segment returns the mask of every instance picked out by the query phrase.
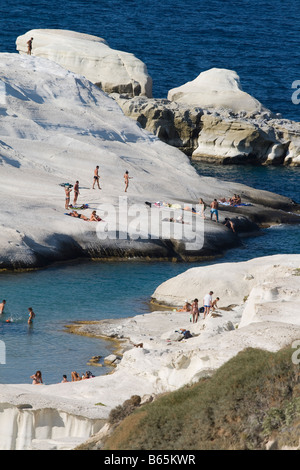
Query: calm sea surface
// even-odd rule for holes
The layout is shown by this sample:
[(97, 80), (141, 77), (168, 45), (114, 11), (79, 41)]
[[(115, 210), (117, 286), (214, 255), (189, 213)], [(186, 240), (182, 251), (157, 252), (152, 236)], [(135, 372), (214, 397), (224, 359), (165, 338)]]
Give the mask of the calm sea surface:
[[(15, 39), (30, 29), (46, 28), (75, 30), (104, 38), (112, 48), (132, 53), (146, 64), (153, 81), (153, 97), (166, 97), (169, 90), (197, 77), (199, 73), (214, 67), (233, 69), (239, 74), (243, 89), (261, 101), (265, 106), (289, 119), (298, 121), (300, 106), (292, 103), (293, 82), (300, 79), (299, 57), (300, 1), (284, 2), (279, 0), (239, 1), (166, 0), (162, 2), (125, 0), (121, 1), (107, 0), (96, 1), (72, 0), (65, 2), (27, 1), (16, 0), (12, 3), (0, 3), (0, 52), (15, 52)], [(0, 364), (0, 383), (29, 383), (31, 374), (40, 369), (47, 384), (60, 381), (63, 373), (69, 376), (72, 370), (83, 372), (88, 369), (99, 375), (106, 369), (87, 366), (87, 361), (94, 355), (107, 355), (110, 351), (109, 346), (101, 341), (65, 333), (64, 325), (76, 320), (95, 320), (130, 316), (151, 311), (148, 302), (152, 293), (161, 282), (184, 271), (196, 264), (146, 263), (141, 262), (99, 263), (84, 262), (52, 267), (43, 270), (19, 274), (0, 273), (0, 297), (7, 300), (6, 314), (0, 320), (0, 339), (6, 347), (5, 364)], [(207, 165), (195, 165), (200, 173), (280, 193), (300, 202), (299, 185), (299, 169), (283, 168), (224, 167)], [(246, 260), (254, 257), (282, 253), (300, 253), (299, 227), (279, 226), (263, 231), (263, 236), (244, 240), (241, 248), (228, 251), (220, 262)], [(27, 325), (27, 309), (31, 305), (37, 314), (32, 328)], [(14, 318), (12, 323), (5, 322), (8, 317)]]

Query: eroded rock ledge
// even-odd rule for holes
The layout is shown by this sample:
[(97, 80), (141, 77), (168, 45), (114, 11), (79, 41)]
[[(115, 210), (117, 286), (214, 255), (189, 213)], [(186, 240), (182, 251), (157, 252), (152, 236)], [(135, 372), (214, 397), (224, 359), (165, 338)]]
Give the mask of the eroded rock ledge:
[(126, 115), (139, 122), (141, 126), (158, 137), (163, 141), (181, 150), (193, 160), (198, 161), (206, 161), (226, 164), (247, 163), (269, 165), (283, 165), (300, 166), (300, 123), (280, 118), (268, 112), (247, 114), (246, 112), (235, 113), (224, 109), (207, 109), (179, 102), (162, 99), (139, 97), (130, 98), (125, 95), (112, 94), (111, 96), (116, 100)]

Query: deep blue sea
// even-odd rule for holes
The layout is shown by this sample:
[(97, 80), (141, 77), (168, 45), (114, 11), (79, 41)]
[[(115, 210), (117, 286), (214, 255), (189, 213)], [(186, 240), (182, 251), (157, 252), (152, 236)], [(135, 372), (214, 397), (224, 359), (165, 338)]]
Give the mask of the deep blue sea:
[[(153, 97), (165, 98), (169, 89), (179, 86), (197, 77), (200, 73), (213, 67), (232, 69), (238, 73), (244, 91), (248, 92), (270, 109), (288, 119), (299, 121), (300, 107), (292, 102), (293, 82), (300, 79), (300, 1), (286, 2), (279, 0), (243, 0), (235, 1), (213, 0), (164, 0), (164, 2), (123, 0), (106, 0), (26, 1), (0, 3), (0, 52), (16, 52), (15, 39), (29, 30), (41, 28), (66, 29), (103, 37), (112, 48), (132, 53), (146, 64), (153, 81)], [(60, 381), (63, 373), (69, 376), (72, 370), (83, 372), (88, 369), (99, 375), (107, 370), (85, 365), (92, 355), (107, 355), (110, 351), (109, 346), (101, 341), (65, 333), (64, 325), (76, 320), (94, 320), (123, 317), (149, 312), (150, 308), (148, 302), (152, 293), (161, 282), (184, 271), (195, 264), (129, 262), (115, 263), (98, 263), (84, 262), (50, 267), (44, 270), (17, 274), (0, 273), (0, 300), (7, 299), (6, 313), (0, 320), (0, 338), (6, 345), (6, 364), (0, 364), (0, 383), (30, 383), (29, 375), (40, 369), (47, 384)], [(202, 165), (196, 165), (200, 173), (280, 193), (300, 203), (299, 184), (299, 169)], [(263, 231), (263, 236), (244, 240), (241, 248), (228, 251), (219, 262), (244, 260), (259, 256), (281, 253), (300, 253), (299, 227), (278, 226)], [(27, 309), (32, 306), (37, 315), (32, 327), (27, 326)], [(6, 323), (7, 317), (13, 317), (13, 323)]]

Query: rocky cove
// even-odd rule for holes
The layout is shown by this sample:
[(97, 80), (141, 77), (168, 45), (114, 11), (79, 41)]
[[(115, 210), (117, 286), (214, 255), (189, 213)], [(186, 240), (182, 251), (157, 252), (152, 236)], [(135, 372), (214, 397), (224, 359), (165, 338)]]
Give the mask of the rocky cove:
[[(115, 352), (106, 358), (113, 367), (112, 373), (77, 382), (60, 383), (51, 385), (12, 384), (0, 385), (1, 418), (0, 429), (5, 429), (5, 440), (2, 439), (2, 447), (6, 449), (62, 450), (85, 446), (87, 441), (99, 449), (103, 438), (112, 430), (107, 424), (110, 412), (133, 396), (139, 396), (142, 404), (187, 385), (191, 385), (202, 378), (211, 376), (220, 366), (246, 348), (258, 348), (272, 352), (293, 344), (294, 354), (291, 361), (298, 357), (300, 327), (298, 315), (299, 305), (299, 255), (275, 255), (238, 263), (219, 264), (193, 268), (159, 285), (152, 295), (153, 302), (157, 305), (157, 309), (151, 313), (135, 315), (131, 317), (90, 322), (75, 322), (71, 327), (73, 333), (101, 339), (105, 338), (116, 343)], [(197, 295), (200, 305), (204, 296), (211, 288), (220, 298), (217, 309), (204, 319), (202, 313), (196, 323), (191, 323), (189, 312), (179, 311), (186, 299), (191, 300)], [(185, 330), (191, 333), (189, 337), (184, 335)]]
[[(255, 152), (262, 152), (258, 161), (297, 165), (297, 126), (289, 123), (295, 130), (285, 134), (282, 130), (271, 139), (252, 126), (255, 119), (274, 124), (275, 117), (249, 97), (243, 95), (246, 104), (258, 107), (239, 117), (247, 129), (231, 123), (222, 148), (222, 140), (226, 132), (222, 116), (233, 117), (228, 111), (200, 111), (201, 117), (195, 120), (197, 129), (186, 141), (188, 150), (184, 150), (183, 138), (158, 126), (156, 130), (149, 132), (147, 121), (139, 111), (139, 118), (130, 120), (120, 109), (139, 101), (142, 107), (151, 101), (149, 87), (136, 85), (134, 77), (133, 95), (142, 91), (150, 96), (125, 97), (111, 92), (128, 92), (129, 87), (108, 86), (104, 94), (95, 83), (105, 83), (96, 77), (93, 83), (83, 75), (71, 69), (77, 55), (72, 56), (67, 70), (46, 55), (39, 57), (37, 47), (32, 56), (21, 54), (0, 54), (1, 78), (5, 91), (5, 99), (1, 104), (2, 128), (0, 148), (1, 167), (0, 190), (2, 202), (0, 248), (2, 269), (33, 268), (85, 256), (101, 259), (174, 259), (185, 260), (219, 256), (227, 249), (239, 245), (240, 237), (259, 232), (261, 226), (284, 223), (299, 224), (299, 204), (289, 198), (243, 185), (200, 176), (190, 164), (207, 117), (207, 149), (199, 154), (207, 158), (209, 145), (217, 155), (221, 147), (226, 153), (216, 161), (232, 157), (235, 162), (252, 161)], [(4, 448), (55, 449), (73, 448), (103, 427), (111, 410), (135, 393), (145, 400), (195, 382), (201, 377), (208, 376), (225, 361), (246, 347), (261, 347), (273, 351), (299, 339), (298, 303), (299, 293), (299, 254), (255, 259), (245, 263), (233, 263), (197, 268), (158, 287), (153, 294), (153, 302), (165, 308), (150, 314), (77, 326), (77, 333), (114, 339), (122, 342), (121, 360), (112, 374), (81, 382), (34, 387), (30, 384), (0, 385), (2, 418), (1, 429), (5, 429)], [(187, 298), (202, 297), (211, 286), (221, 297), (220, 309), (216, 315), (191, 325), (189, 315), (174, 311)], [(73, 182), (80, 179), (80, 202), (89, 204), (81, 213), (89, 215), (95, 209), (104, 222), (93, 223), (66, 217), (63, 183)], [(226, 200), (235, 193), (241, 195), (243, 204), (237, 207), (219, 202), (219, 224), (211, 219), (207, 208), (205, 220), (201, 218), (198, 205), (201, 196), (209, 206), (211, 200)], [(100, 166), (101, 191), (92, 189), (93, 171), (96, 165)], [(131, 177), (126, 205), (122, 205), (124, 194), (123, 173), (128, 169)], [(166, 106), (189, 109), (192, 115), (197, 108), (179, 104), (180, 94), (177, 89), (177, 102), (166, 100)], [(235, 222), (236, 233), (223, 225), (226, 216)], [(175, 145), (163, 142), (165, 134), (174, 136)], [(193, 336), (186, 340), (181, 335), (182, 330), (189, 330)], [(231, 88), (236, 88), (236, 78), (230, 73), (231, 81)], [(56, 43), (52, 40), (53, 54), (59, 56)], [(149, 224), (149, 220), (159, 220), (158, 226)], [(216, 134), (210, 134), (209, 126), (215, 127)], [(294, 131), (296, 138), (293, 144), (289, 140)], [(66, 48), (68, 40), (57, 43)], [(58, 32), (58, 39), (67, 36)], [(154, 117), (149, 126), (156, 126)], [(158, 231), (163, 225), (165, 232)]]

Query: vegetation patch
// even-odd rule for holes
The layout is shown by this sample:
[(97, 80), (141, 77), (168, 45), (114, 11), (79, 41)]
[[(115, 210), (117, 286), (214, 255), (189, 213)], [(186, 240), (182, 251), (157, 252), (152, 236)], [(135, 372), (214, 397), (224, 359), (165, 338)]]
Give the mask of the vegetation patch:
[[(300, 426), (299, 365), (293, 364), (292, 359), (293, 350), (289, 348), (273, 353), (257, 349), (247, 348), (217, 370), (212, 377), (203, 379), (196, 384), (184, 387), (175, 392), (169, 393), (157, 398), (154, 402), (141, 406), (126, 407), (130, 414), (124, 417), (124, 410), (116, 408), (112, 413), (112, 422), (116, 423), (115, 431), (105, 440), (103, 450), (174, 450), (178, 449), (193, 450), (254, 450), (264, 449), (267, 441), (278, 437), (287, 445), (299, 444), (299, 433), (295, 432), (295, 426)], [(123, 420), (118, 424), (117, 414)]]

